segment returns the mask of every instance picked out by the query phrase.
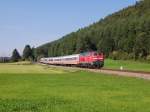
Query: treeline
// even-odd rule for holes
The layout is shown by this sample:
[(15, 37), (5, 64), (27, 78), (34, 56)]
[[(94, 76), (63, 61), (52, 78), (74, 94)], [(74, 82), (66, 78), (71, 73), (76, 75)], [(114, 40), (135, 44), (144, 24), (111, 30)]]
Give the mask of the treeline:
[(36, 47), (35, 56), (36, 58), (41, 57), (55, 56), (72, 54), (77, 53), (93, 50), (96, 50), (102, 52), (108, 57), (115, 59), (139, 59), (150, 60), (150, 0), (146, 0), (137, 2), (134, 6), (130, 6), (120, 11), (110, 15), (91, 25), (87, 27), (80, 29), (76, 32), (73, 32), (65, 36), (58, 40), (48, 43), (37, 48)]
[(17, 49), (14, 49), (12, 53), (12, 56), (9, 58), (1, 58), (0, 62), (3, 63), (7, 62), (11, 62), (26, 61), (36, 61), (34, 51), (35, 53), (35, 48), (31, 48), (30, 45), (26, 45), (23, 51), (22, 55), (21, 56)]
[(0, 57), (0, 63), (6, 63), (10, 61), (10, 57)]

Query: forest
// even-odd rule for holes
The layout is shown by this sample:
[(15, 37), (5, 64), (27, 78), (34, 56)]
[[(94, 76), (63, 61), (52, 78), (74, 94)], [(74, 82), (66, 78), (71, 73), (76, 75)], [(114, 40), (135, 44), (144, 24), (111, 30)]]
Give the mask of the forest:
[(55, 41), (47, 43), (36, 48), (34, 52), (36, 58), (52, 56), (59, 56), (72, 54), (84, 52), (93, 50), (96, 51), (102, 52), (106, 55), (104, 56), (114, 59), (121, 59), (125, 60), (129, 59), (140, 60), (150, 60), (150, 0), (144, 0), (136, 2), (134, 6), (129, 6), (119, 11), (109, 15), (106, 17), (86, 27), (78, 29), (76, 32), (72, 32)]

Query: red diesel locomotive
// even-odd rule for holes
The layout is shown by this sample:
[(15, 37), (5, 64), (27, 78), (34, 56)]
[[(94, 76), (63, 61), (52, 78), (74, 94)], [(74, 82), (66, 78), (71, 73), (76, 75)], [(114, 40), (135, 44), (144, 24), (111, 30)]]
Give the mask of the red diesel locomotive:
[(55, 65), (59, 65), (74, 66), (84, 67), (93, 68), (100, 68), (104, 66), (104, 57), (103, 53), (99, 53), (94, 51), (90, 52), (88, 52), (77, 54), (65, 56), (54, 57), (42, 58), (40, 60), (41, 63)]

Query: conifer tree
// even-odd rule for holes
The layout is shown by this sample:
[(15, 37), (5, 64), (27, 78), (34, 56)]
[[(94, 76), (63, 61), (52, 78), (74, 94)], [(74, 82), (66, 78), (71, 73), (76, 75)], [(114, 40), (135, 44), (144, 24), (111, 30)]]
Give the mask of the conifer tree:
[(12, 62), (16, 62), (20, 60), (21, 58), (21, 57), (17, 49), (14, 49), (12, 54), (11, 59)]
[(26, 60), (30, 60), (31, 57), (32, 59), (32, 50), (30, 46), (31, 45), (26, 45), (23, 51), (23, 59)]

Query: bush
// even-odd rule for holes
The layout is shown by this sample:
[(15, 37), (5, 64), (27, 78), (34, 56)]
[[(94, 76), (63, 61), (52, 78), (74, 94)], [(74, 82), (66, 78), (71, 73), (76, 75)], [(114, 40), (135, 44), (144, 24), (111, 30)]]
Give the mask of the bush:
[(114, 59), (112, 60), (117, 60), (118, 52), (116, 51), (112, 51), (114, 52), (110, 53), (109, 58)]
[(110, 58), (114, 60), (122, 60), (120, 59), (125, 60), (129, 59), (133, 56), (129, 56), (132, 54), (129, 55), (128, 53), (121, 51), (114, 51), (109, 55), (109, 59)]
[(150, 62), (150, 56), (149, 54), (146, 58), (147, 61)]
[(129, 59), (135, 59), (135, 54), (133, 53), (129, 53), (128, 56)]

